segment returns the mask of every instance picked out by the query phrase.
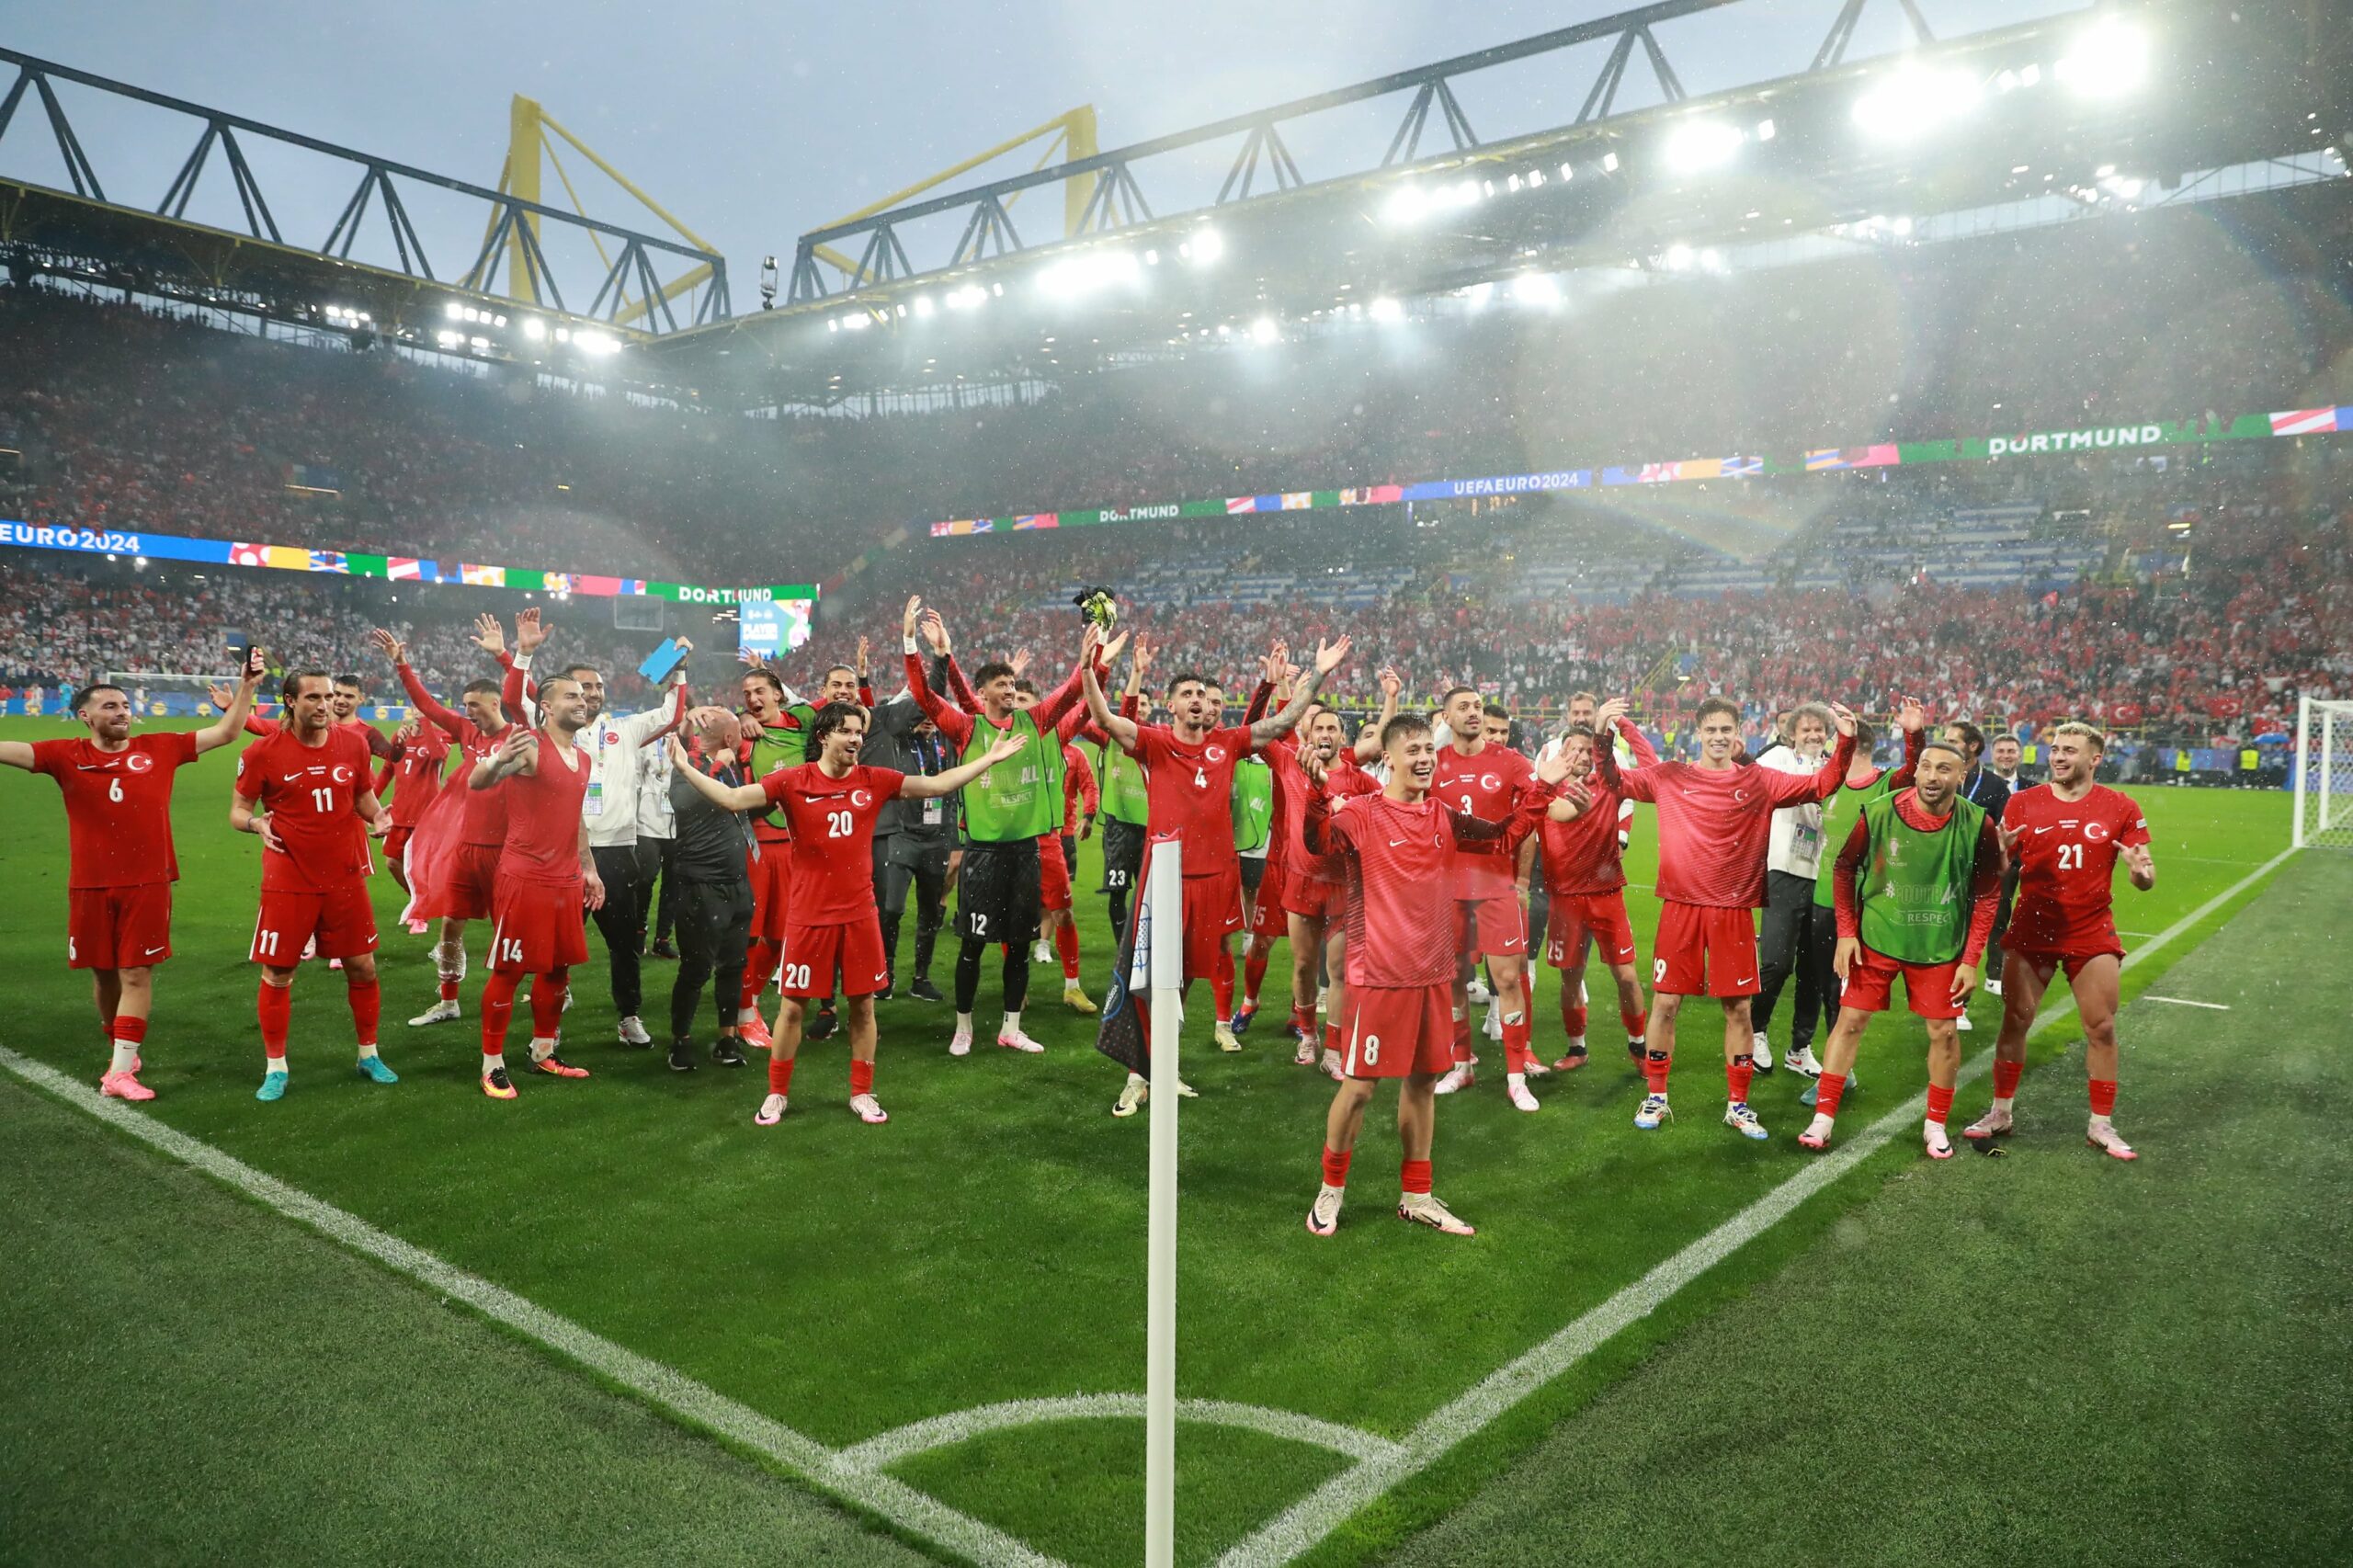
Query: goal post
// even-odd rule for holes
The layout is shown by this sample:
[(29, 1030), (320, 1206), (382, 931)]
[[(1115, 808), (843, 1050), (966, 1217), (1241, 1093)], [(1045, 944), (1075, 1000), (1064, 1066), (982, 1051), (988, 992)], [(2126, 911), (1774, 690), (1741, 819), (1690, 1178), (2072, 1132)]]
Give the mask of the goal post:
[(215, 673), (199, 672), (114, 670), (106, 672), (103, 679), (131, 695), (136, 711), (142, 717), (192, 715), (208, 718), (215, 713), (209, 695), (214, 684), (235, 685), (239, 674), (233, 664), (228, 669)]
[(1145, 1568), (1173, 1568), (1175, 1465), (1178, 1072), (1184, 955), (1181, 842), (1174, 840), (1153, 846), (1137, 939), (1149, 954), (1150, 1060), (1146, 1392)]
[(2353, 848), (2353, 700), (2315, 699), (2300, 697), (2290, 786), (2293, 807), (2291, 844), (2296, 849), (2309, 846)]

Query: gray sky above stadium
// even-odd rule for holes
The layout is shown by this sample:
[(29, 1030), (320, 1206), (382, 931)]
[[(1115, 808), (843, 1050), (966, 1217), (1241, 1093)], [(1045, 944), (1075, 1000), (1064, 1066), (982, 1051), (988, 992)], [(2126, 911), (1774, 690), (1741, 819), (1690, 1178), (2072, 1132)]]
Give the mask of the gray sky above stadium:
[[(739, 2), (666, 7), (601, 0), (415, 1), (402, 6), (249, 0), (230, 8), (165, 0), (109, 0), (92, 6), (0, 0), (0, 39), (27, 52), (488, 186), (505, 156), (509, 95), (529, 95), (729, 257), (736, 310), (754, 309), (760, 255), (790, 255), (795, 236), (1084, 102), (1096, 105), (1106, 148), (1626, 8), (1604, 0), (1188, 0), (1183, 5), (1033, 0), (957, 6), (881, 0), (853, 6)], [(1804, 68), (1837, 10), (1836, 0), (1752, 0), (1658, 29), (1687, 89), (1696, 95)], [(1482, 73), (1457, 85), (1471, 122), (1484, 140), (1571, 120), (1608, 46), (1600, 43)], [(73, 88), (65, 103), (112, 199), (153, 206), (194, 140), (193, 129), (97, 107)], [(1403, 97), (1327, 114), (1285, 132), (1309, 179), (1374, 162), (1405, 105)], [(248, 147), (281, 222), (317, 244), (350, 190), (349, 174)], [(1222, 145), (1188, 165), (1179, 153), (1142, 172), (1156, 210), (1172, 211), (1212, 197), (1234, 148)], [(2079, 7), (2079, 0), (1920, 0), (1940, 38)], [(40, 118), (20, 113), (0, 165), (42, 183), (64, 183)], [(596, 214), (654, 230), (660, 225), (573, 158), (568, 160)], [(420, 210), (426, 244), (445, 277), (481, 237)], [(1874, 0), (1853, 48), (1856, 55), (1893, 45), (1904, 34), (1896, 0)], [(1629, 71), (1628, 107), (1655, 101), (1655, 89), (1640, 63)], [(1032, 241), (1059, 233), (1059, 210), (1021, 218)], [(202, 196), (233, 200), (224, 167), (214, 160)], [(1035, 153), (1003, 158), (985, 174), (1026, 171)]]

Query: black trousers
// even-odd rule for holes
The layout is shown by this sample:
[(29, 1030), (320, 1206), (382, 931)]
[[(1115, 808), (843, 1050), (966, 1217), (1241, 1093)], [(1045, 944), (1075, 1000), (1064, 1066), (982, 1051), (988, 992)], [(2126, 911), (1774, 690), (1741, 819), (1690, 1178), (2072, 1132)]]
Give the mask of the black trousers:
[(1768, 897), (1759, 945), (1760, 991), (1752, 1005), (1752, 1029), (1758, 1033), (1766, 1033), (1783, 988), (1794, 975), (1796, 986), (1787, 1050), (1801, 1050), (1811, 1046), (1822, 1007), (1818, 979), (1811, 961), (1813, 928), (1818, 924), (1835, 930), (1835, 911), (1815, 905), (1816, 881), (1779, 870), (1768, 872)]
[(2014, 863), (2004, 870), (1995, 918), (1984, 960), (1983, 978), (1999, 981), (2004, 962), (2002, 945), (2009, 925), (2019, 878), (2019, 867)]
[(660, 867), (660, 881), (657, 911), (654, 919), (654, 935), (657, 939), (668, 940), (673, 933), (676, 915), (673, 869), (676, 853), (676, 839), (655, 839)]
[(917, 979), (927, 979), (944, 915), (948, 868), (951, 848), (944, 838), (919, 847), (912, 836), (894, 846), (891, 858), (884, 867), (879, 894), (881, 931), (891, 972), (896, 976), (898, 938), (910, 889), (916, 895), (916, 924), (914, 975)]
[(639, 946), (646, 902), (660, 867), (659, 851), (653, 840), (631, 845), (592, 847), (592, 858), (607, 892), (603, 904), (592, 916), (608, 951), (611, 997), (620, 1017), (630, 1017), (641, 1015), (642, 999)]
[(1806, 935), (1806, 952), (1802, 961), (1813, 974), (1815, 995), (1820, 999), (1823, 1030), (1825, 1039), (1837, 1023), (1839, 1011), (1838, 1001), (1843, 987), (1834, 966), (1837, 937), (1835, 909), (1818, 907)]
[(753, 914), (753, 897), (747, 878), (726, 882), (674, 881), (665, 876), (665, 889), (675, 907), (680, 957), (670, 999), (671, 1030), (674, 1040), (689, 1037), (704, 984), (712, 983), (718, 1017), (722, 1028), (732, 1027), (736, 1017)]

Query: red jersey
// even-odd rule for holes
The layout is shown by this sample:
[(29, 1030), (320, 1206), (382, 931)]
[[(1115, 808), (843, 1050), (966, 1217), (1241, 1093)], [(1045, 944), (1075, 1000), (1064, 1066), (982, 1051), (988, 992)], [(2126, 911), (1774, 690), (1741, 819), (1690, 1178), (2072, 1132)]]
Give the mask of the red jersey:
[(1620, 842), (1621, 795), (1603, 784), (1597, 771), (1581, 782), (1591, 801), (1574, 820), (1564, 823), (1545, 818), (1540, 826), (1542, 872), (1549, 893), (1568, 896), (1604, 893), (1622, 889), (1626, 884)]
[(372, 789), (368, 744), (346, 726), (333, 726), (318, 746), (304, 745), (290, 730), (279, 730), (247, 745), (238, 759), (236, 792), (267, 812), (285, 851), (263, 851), (263, 892), (330, 892), (371, 871), (365, 824), (356, 812), (356, 795)]
[[(1358, 766), (1345, 746), (1326, 767), (1324, 786), (1321, 793), (1328, 811), (1337, 811), (1343, 802), (1355, 797), (1382, 793), (1381, 782)], [(1336, 852), (1317, 852), (1308, 848), (1302, 838), (1309, 801), (1317, 792), (1308, 787), (1303, 769), (1300, 772), (1300, 819), (1297, 829), (1302, 835), (1294, 864), (1299, 873), (1313, 881), (1334, 884), (1345, 883), (1347, 874), (1344, 857)], [(1276, 764), (1279, 780), (1282, 771), (1279, 762)]]
[[(1099, 790), (1093, 768), (1085, 753), (1065, 736), (1063, 750), (1064, 764), (1063, 788), (1064, 799), (1063, 834), (1074, 835), (1079, 832), (1081, 814), (1090, 818), (1097, 813), (1099, 807)], [(1068, 726), (1071, 716), (1065, 716), (1064, 726)]]
[(448, 739), (435, 728), (421, 728), (412, 739), (398, 743), (399, 756), (378, 770), (375, 787), (381, 800), (390, 790), (389, 807), (394, 826), (414, 828), (441, 790), (444, 767), (449, 747)]
[(1842, 783), (1854, 748), (1853, 736), (1842, 735), (1822, 767), (1813, 774), (1788, 774), (1752, 766), (1711, 769), (1676, 761), (1621, 770), (1609, 746), (1596, 749), (1597, 771), (1603, 786), (1628, 799), (1656, 804), (1659, 835), (1657, 894), (1666, 902), (1703, 907), (1759, 908), (1766, 903), (1767, 858), (1772, 811), (1781, 807), (1827, 799)]
[(1124, 749), (1141, 764), (1147, 785), (1148, 842), (1182, 841), (1185, 878), (1240, 874), (1239, 855), (1234, 846), (1231, 803), (1235, 764), (1253, 750), (1252, 732), (1245, 726), (1212, 729), (1197, 744), (1179, 742), (1171, 727), (1139, 724), (1134, 745)]
[(177, 881), (178, 873), (169, 813), (176, 769), (197, 759), (194, 733), (158, 733), (131, 736), (123, 751), (104, 752), (88, 737), (33, 742), (33, 771), (55, 778), (63, 798), (69, 832), (70, 889), (121, 887)]
[(1348, 895), (1344, 982), (1349, 986), (1407, 987), (1448, 983), (1458, 972), (1459, 937), (1451, 865), (1461, 846), (1477, 841), (1514, 846), (1530, 831), (1551, 791), (1531, 787), (1506, 822), (1491, 822), (1458, 812), (1433, 795), (1414, 805), (1397, 801), (1383, 793), (1356, 799), (1336, 812), (1327, 795), (1307, 802), (1302, 841), (1310, 851), (1337, 854), (1344, 861)]
[(503, 741), (506, 730), (494, 733), (482, 730), (461, 711), (452, 710), (434, 699), (409, 665), (399, 665), (398, 672), (412, 703), (450, 738), (464, 762), (449, 787), (466, 790), (459, 841), (469, 846), (496, 846), (505, 844), (506, 827), (506, 809), (505, 786), (486, 790), (470, 790), (466, 781), (473, 764), (493, 756)]
[(2112, 916), (2112, 878), (2120, 846), (2151, 843), (2143, 810), (2131, 798), (2107, 786), (2095, 785), (2080, 801), (2065, 801), (2046, 783), (2013, 794), (2003, 816), (2003, 825), (2019, 833), (2015, 850), (2020, 870), (2016, 903), (2003, 946), (2016, 951), (2080, 955), (2121, 951)]
[(582, 884), (583, 806), (591, 772), (591, 756), (585, 747), (559, 741), (551, 732), (540, 730), (537, 760), (531, 772), (511, 775), (493, 790), (473, 794), (500, 793), (506, 797), (506, 830), (496, 872), (497, 881), (576, 888)]
[[(1500, 824), (1508, 818), (1520, 788), (1533, 776), (1533, 767), (1524, 756), (1507, 747), (1490, 744), (1467, 756), (1450, 744), (1438, 748), (1430, 793), (1461, 814)], [(1515, 880), (1512, 854), (1498, 838), (1465, 845), (1456, 851), (1452, 866), (1457, 897), (1479, 900), (1511, 891)]]
[(898, 770), (858, 765), (839, 779), (829, 777), (813, 761), (770, 773), (758, 781), (768, 801), (784, 812), (791, 836), (791, 925), (825, 926), (873, 918), (877, 909), (873, 880), (872, 839), (875, 824), (882, 810), (895, 799), (907, 775)]

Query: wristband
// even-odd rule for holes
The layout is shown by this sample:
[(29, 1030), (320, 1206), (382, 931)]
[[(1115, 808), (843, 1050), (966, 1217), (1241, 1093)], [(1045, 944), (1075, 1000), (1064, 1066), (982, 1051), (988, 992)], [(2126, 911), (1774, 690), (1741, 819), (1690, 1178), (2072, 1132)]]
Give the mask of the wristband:
[(918, 648), (915, 637), (912, 635), (903, 635), (903, 653), (907, 655), (912, 656), (918, 654)]

